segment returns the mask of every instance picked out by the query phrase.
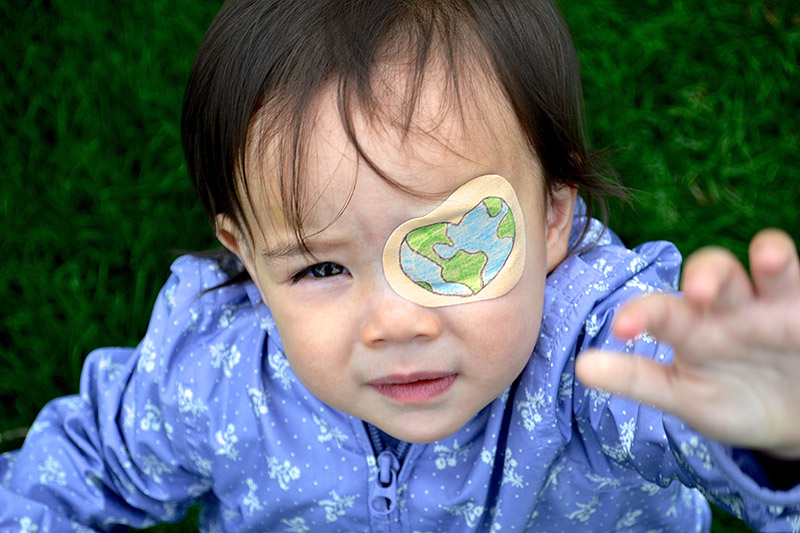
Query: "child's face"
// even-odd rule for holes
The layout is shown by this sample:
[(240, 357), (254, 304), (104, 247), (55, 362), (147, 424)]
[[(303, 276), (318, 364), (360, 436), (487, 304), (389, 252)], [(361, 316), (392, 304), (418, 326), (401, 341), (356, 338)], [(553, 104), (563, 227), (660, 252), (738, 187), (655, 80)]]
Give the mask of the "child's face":
[[(246, 242), (231, 219), (219, 219), (219, 238), (242, 259), (272, 312), (289, 362), (301, 381), (320, 401), (375, 425), (398, 439), (426, 443), (455, 433), (514, 381), (529, 359), (538, 336), (542, 313), (544, 284), (547, 273), (564, 258), (575, 192), (565, 187), (548, 200), (544, 197), (540, 168), (504, 101), (487, 90), (465, 100), (461, 110), (442, 111), (442, 84), (431, 75), (415, 118), (416, 126), (407, 139), (385, 125), (371, 126), (357, 115), (355, 129), (366, 153), (380, 169), (402, 185), (436, 197), (411, 196), (390, 185), (357, 156), (342, 127), (332, 95), (320, 104), (303, 176), (309, 191), (305, 233), (314, 259), (302, 253), (291, 230), (282, 223), (279, 206), (256, 201), (266, 197), (263, 183), (274, 191), (267, 172), (249, 180), (263, 184), (251, 188), (253, 228), (264, 227)], [(527, 244), (524, 270), (520, 280), (509, 292), (497, 298), (446, 307), (424, 307), (405, 299), (391, 289), (383, 273), (382, 254), (389, 235), (404, 221), (428, 214), (461, 185), (483, 174), (500, 174), (512, 184), (523, 210)]]

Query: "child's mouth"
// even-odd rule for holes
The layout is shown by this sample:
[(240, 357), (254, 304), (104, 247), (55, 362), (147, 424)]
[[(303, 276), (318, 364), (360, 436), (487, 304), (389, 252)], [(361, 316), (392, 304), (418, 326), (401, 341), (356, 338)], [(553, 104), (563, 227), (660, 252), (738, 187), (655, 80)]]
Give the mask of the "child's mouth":
[(392, 375), (368, 382), (378, 392), (402, 403), (423, 403), (431, 400), (447, 391), (456, 380), (458, 374), (426, 373), (405, 375)]

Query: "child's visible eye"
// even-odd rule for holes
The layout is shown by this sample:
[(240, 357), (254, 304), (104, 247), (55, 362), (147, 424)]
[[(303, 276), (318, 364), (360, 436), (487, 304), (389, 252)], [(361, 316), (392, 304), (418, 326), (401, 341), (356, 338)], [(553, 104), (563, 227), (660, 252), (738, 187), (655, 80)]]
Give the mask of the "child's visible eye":
[(311, 265), (299, 271), (292, 276), (291, 281), (292, 283), (296, 283), (305, 277), (316, 278), (325, 278), (339, 275), (347, 273), (347, 269), (341, 265), (333, 262), (323, 262)]

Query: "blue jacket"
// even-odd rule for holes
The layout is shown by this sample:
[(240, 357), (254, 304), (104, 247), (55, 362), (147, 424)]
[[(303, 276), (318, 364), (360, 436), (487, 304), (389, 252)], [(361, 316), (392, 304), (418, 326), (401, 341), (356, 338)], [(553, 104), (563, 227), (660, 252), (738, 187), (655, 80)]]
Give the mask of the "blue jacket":
[[(251, 282), (215, 288), (242, 267), (225, 255), (218, 258), (182, 257), (172, 265), (172, 275), (159, 295), (146, 336), (136, 349), (111, 348), (94, 351), (85, 361), (80, 394), (55, 400), (42, 409), (21, 450), (0, 456), (0, 531), (36, 532), (105, 530), (121, 523), (143, 528), (156, 522), (179, 520), (191, 504), (202, 500), (201, 527), (204, 531), (366, 532), (515, 531), (707, 531), (711, 520), (706, 498), (764, 531), (800, 531), (800, 485), (786, 492), (772, 490), (751, 456), (696, 434), (676, 418), (630, 400), (585, 388), (573, 377), (575, 355), (588, 346), (619, 349), (669, 362), (671, 349), (646, 335), (624, 345), (610, 336), (609, 326), (620, 303), (651, 290), (675, 290), (681, 258), (669, 243), (649, 243), (628, 251), (611, 232), (604, 232), (597, 245), (568, 258), (548, 277), (541, 337), (526, 369), (513, 385), (453, 436), (431, 444), (400, 443), (361, 421), (321, 403), (298, 381), (284, 356), (271, 314)], [(588, 239), (603, 231), (595, 221)]]

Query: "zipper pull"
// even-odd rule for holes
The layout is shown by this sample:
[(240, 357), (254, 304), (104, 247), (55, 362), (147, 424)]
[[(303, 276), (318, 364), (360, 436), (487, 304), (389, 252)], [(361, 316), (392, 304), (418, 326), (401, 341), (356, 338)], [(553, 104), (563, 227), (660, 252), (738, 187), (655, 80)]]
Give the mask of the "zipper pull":
[(378, 455), (377, 460), (378, 471), (375, 482), (372, 488), (370, 496), (370, 506), (372, 511), (379, 515), (388, 515), (395, 509), (397, 501), (397, 473), (400, 467), (397, 457), (390, 451), (383, 451)]

